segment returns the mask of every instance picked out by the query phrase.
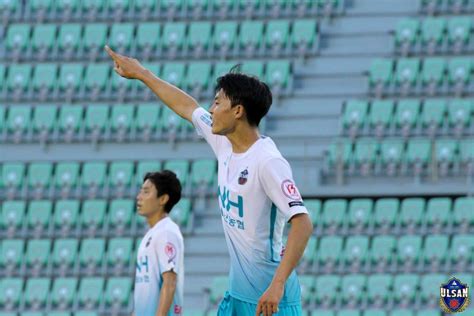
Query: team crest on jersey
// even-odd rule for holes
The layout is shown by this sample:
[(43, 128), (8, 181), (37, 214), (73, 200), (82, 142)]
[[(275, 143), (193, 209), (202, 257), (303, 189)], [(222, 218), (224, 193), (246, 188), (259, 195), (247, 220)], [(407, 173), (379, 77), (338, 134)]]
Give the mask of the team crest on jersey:
[(247, 182), (248, 174), (248, 168), (247, 168), (241, 172), (239, 177), (238, 180), (239, 185), (243, 185)]
[(168, 257), (169, 258), (168, 262), (169, 262), (173, 261), (176, 256), (176, 248), (173, 243), (168, 242), (165, 246), (165, 253)]
[(464, 311), (468, 307), (470, 302), (469, 295), (469, 287), (465, 284), (461, 283), (459, 279), (452, 277), (446, 284), (442, 284), (440, 288), (440, 299), (439, 303), (444, 312), (449, 313), (456, 313)]
[(146, 243), (145, 247), (147, 248), (150, 244), (152, 237), (149, 237), (149, 238)]
[(301, 200), (301, 196), (296, 186), (292, 180), (287, 179), (282, 182), (281, 187), (282, 192), (289, 198), (293, 200)]

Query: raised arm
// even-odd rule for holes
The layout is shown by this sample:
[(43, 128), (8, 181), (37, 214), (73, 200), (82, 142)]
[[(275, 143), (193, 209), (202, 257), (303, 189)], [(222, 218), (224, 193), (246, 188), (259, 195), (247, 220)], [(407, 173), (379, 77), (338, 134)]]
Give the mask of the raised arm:
[(150, 71), (141, 65), (137, 59), (121, 55), (115, 52), (109, 47), (105, 45), (105, 49), (114, 61), (114, 69), (116, 73), (125, 78), (130, 79), (137, 79), (141, 81), (161, 99), (170, 109), (183, 118), (191, 122), (192, 122), (192, 113), (198, 106), (197, 101), (189, 95), (180, 89), (161, 79), (156, 76)]

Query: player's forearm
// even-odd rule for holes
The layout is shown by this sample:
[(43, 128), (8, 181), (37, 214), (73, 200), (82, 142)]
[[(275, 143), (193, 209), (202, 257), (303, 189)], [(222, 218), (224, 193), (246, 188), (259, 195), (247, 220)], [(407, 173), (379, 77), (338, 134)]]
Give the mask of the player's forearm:
[(180, 89), (165, 81), (155, 76), (152, 72), (148, 70), (144, 70), (141, 74), (139, 79), (151, 90), (173, 111), (188, 121), (192, 121), (192, 114), (194, 110), (198, 107), (197, 101), (189, 95)]
[(284, 255), (277, 269), (272, 282), (284, 285), (290, 274), (295, 268), (303, 254), (309, 239), (312, 234), (313, 228), (311, 221), (307, 214), (298, 214), (293, 217), (291, 221), (291, 229), (290, 229)]
[(156, 316), (167, 316), (169, 312), (173, 302), (174, 295), (176, 288), (176, 282), (168, 282), (164, 281), (160, 293), (160, 299), (158, 309), (156, 313)]

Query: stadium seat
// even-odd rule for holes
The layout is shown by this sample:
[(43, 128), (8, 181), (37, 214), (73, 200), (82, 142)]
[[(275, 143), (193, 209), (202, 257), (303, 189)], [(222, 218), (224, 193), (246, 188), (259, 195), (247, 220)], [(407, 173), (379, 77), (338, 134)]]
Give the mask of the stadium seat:
[(236, 42), (237, 32), (237, 28), (238, 24), (234, 21), (227, 21), (223, 22), (217, 22), (214, 26), (214, 30), (212, 38), (212, 47), (217, 51), (219, 51), (220, 55), (223, 56), (227, 55), (229, 51), (233, 48)]
[[(107, 262), (110, 268), (114, 270), (118, 268), (126, 267), (130, 264), (132, 249), (132, 239), (128, 238), (113, 238), (109, 240), (108, 246), (107, 257)], [(120, 269), (116, 270), (120, 272)]]
[(422, 42), (426, 47), (429, 53), (434, 53), (439, 46), (440, 46), (443, 41), (445, 37), (444, 33), (446, 28), (446, 19), (442, 18), (438, 18), (428, 17), (422, 21), (421, 30), (421, 36)]
[(428, 226), (432, 226), (439, 225), (440, 227), (444, 227), (451, 224), (452, 214), (451, 216), (452, 202), (450, 198), (444, 198), (441, 197), (437, 198), (433, 198), (429, 200), (427, 205), (426, 220)]
[(106, 176), (106, 172), (107, 166), (105, 162), (85, 162), (82, 167), (82, 175), (81, 184), (83, 188), (87, 188), (91, 189), (96, 188), (101, 188), (104, 184)]
[(266, 47), (272, 50), (272, 55), (275, 57), (281, 54), (287, 48), (289, 40), (289, 36), (290, 24), (288, 20), (270, 20), (266, 26), (265, 39)]
[(416, 121), (417, 121), (421, 106), (419, 100), (409, 99), (405, 99), (398, 102), (395, 115), (397, 124), (400, 127), (402, 127), (408, 130), (415, 125)]
[(132, 42), (134, 38), (134, 24), (130, 23), (120, 23), (118, 24), (114, 24), (111, 26), (110, 33), (108, 40), (108, 44), (119, 52), (124, 52), (130, 49)]
[(460, 262), (468, 263), (473, 261), (474, 259), (472, 255), (472, 251), (474, 250), (474, 240), (473, 236), (469, 235), (457, 235), (452, 238), (451, 247), (449, 255), (449, 260), (450, 258), (452, 265)]
[(462, 91), (462, 87), (470, 81), (472, 69), (472, 61), (468, 58), (458, 57), (460, 58), (455, 58), (451, 59), (448, 66), (449, 70), (449, 80), (451, 85), (455, 85), (455, 91), (458, 95)]
[(34, 53), (38, 54), (38, 58), (41, 60), (45, 59), (46, 55), (51, 52), (55, 43), (57, 27), (55, 24), (39, 24), (34, 27), (32, 32), (31, 45)]
[(420, 28), (420, 24), (418, 20), (409, 18), (406, 18), (399, 21), (396, 28), (395, 42), (398, 47), (400, 47), (403, 53), (407, 54), (410, 47), (414, 45), (417, 40), (419, 28)]
[(161, 109), (162, 108), (154, 104), (139, 104), (137, 107), (136, 123), (138, 131), (142, 133), (142, 137), (148, 140), (152, 133), (157, 130)]
[(212, 26), (211, 22), (203, 21), (201, 22), (195, 22), (191, 23), (189, 27), (189, 31), (187, 43), (187, 48), (189, 53), (198, 58), (205, 55), (210, 43)]
[(23, 226), (25, 216), (26, 204), (24, 201), (5, 201), (2, 206), (2, 224), (9, 230), (13, 233), (14, 232), (21, 229), (22, 224)]
[(9, 90), (13, 90), (16, 92), (24, 92), (29, 89), (33, 67), (29, 64), (13, 64), (9, 66), (9, 70), (7, 80), (6, 86)]
[(117, 138), (122, 140), (130, 130), (134, 121), (134, 117), (135, 107), (132, 105), (122, 104), (124, 105), (116, 105), (112, 106), (112, 110), (110, 120), (110, 125), (113, 132), (117, 133)]
[(15, 142), (19, 142), (21, 138), (27, 131), (31, 124), (31, 120), (32, 108), (28, 106), (10, 106), (8, 111), (7, 118), (7, 125), (8, 131), (14, 135)]
[(367, 296), (370, 303), (380, 302), (382, 305), (387, 302), (391, 294), (391, 289), (393, 281), (392, 275), (388, 274), (373, 274), (368, 276), (367, 283)]
[[(358, 128), (361, 128), (364, 124), (366, 120), (366, 116), (368, 111), (368, 102), (359, 100), (351, 100), (346, 103), (343, 119), (343, 121), (345, 128), (351, 128), (351, 132), (354, 128), (355, 131), (352, 133), (355, 133)], [(354, 135), (351, 134), (351, 136), (356, 136)]]
[[(3, 239), (1, 245), (0, 267), (5, 270), (11, 272), (19, 270), (21, 266), (24, 261), (24, 252), (25, 244), (24, 240), (18, 239)], [(3, 296), (4, 295), (0, 295), (0, 303)]]
[(464, 45), (468, 44), (472, 27), (472, 20), (467, 17), (452, 17), (448, 22), (448, 38), (450, 43), (455, 45), (453, 50), (457, 53), (459, 53)]
[(341, 279), (339, 275), (324, 274), (316, 277), (315, 292), (316, 302), (319, 306), (319, 304), (324, 304), (329, 306), (333, 305), (338, 295), (339, 287), (340, 289)]
[(371, 260), (373, 264), (386, 265), (392, 262), (395, 246), (396, 248), (396, 239), (392, 236), (387, 236), (381, 235), (383, 236), (377, 236), (372, 239), (372, 243), (370, 253)]
[(404, 156), (405, 146), (403, 139), (393, 138), (395, 139), (387, 139), (382, 142), (380, 147), (381, 159), (382, 164), (387, 167), (387, 174), (392, 175), (396, 172), (395, 168), (399, 165), (402, 160)]
[(84, 25), (83, 46), (87, 51), (96, 51), (103, 48), (106, 43), (108, 28), (107, 24), (99, 23), (88, 23)]
[[(439, 289), (442, 283), (446, 282), (448, 279), (448, 277), (442, 274), (432, 273), (434, 274), (427, 274), (422, 276), (420, 281), (421, 295), (421, 300), (424, 302), (433, 302), (438, 301), (440, 296)], [(420, 315), (420, 313), (417, 314)]]
[(300, 56), (301, 56), (310, 51), (313, 51), (313, 47), (317, 47), (318, 43), (317, 35), (318, 31), (317, 21), (310, 19), (306, 20), (298, 20), (293, 23), (293, 27), (291, 37), (291, 41), (293, 48), (298, 48)]
[(176, 55), (176, 51), (182, 48), (185, 42), (186, 24), (181, 22), (171, 22), (165, 24), (163, 29), (163, 33), (161, 39), (161, 45), (162, 49), (168, 51), (168, 56), (172, 58)]
[(169, 139), (175, 139), (177, 134), (183, 131), (183, 127), (185, 122), (174, 112), (169, 108), (165, 107), (162, 109), (160, 126), (162, 130), (162, 132), (168, 135)]
[(134, 165), (132, 161), (116, 161), (111, 163), (109, 173), (109, 182), (112, 187), (122, 187), (120, 186), (128, 187), (131, 183), (132, 176), (134, 173)]
[(425, 128), (429, 128), (432, 130), (431, 135), (433, 135), (437, 128), (443, 124), (445, 116), (446, 108), (447, 108), (446, 101), (442, 99), (431, 99), (425, 101), (421, 115), (421, 120)]
[(168, 160), (170, 161), (166, 161), (164, 165), (164, 169), (170, 170), (174, 172), (180, 181), (183, 188), (186, 187), (188, 180), (189, 161), (185, 160)]
[(130, 278), (109, 278), (107, 282), (105, 296), (105, 303), (113, 309), (123, 307), (127, 307), (129, 302), (132, 285)]
[(420, 276), (415, 274), (401, 274), (395, 276), (393, 290), (393, 297), (396, 302), (412, 302), (415, 298), (417, 291), (413, 291), (418, 287)]
[(315, 282), (315, 277), (312, 275), (298, 275), (298, 280), (300, 284), (301, 290), (301, 296), (303, 305), (307, 305), (311, 303), (313, 299), (314, 295), (313, 291)]
[(190, 89), (192, 93), (198, 97), (200, 96), (202, 92), (206, 91), (208, 87), (211, 74), (211, 64), (206, 62), (197, 62), (191, 63), (188, 67), (187, 74), (184, 82), (184, 86), (186, 89)]
[(8, 29), (6, 37), (6, 48), (14, 53), (14, 58), (18, 58), (20, 54), (24, 52), (30, 43), (30, 38), (31, 26), (28, 24), (12, 24)]
[(29, 202), (28, 211), (28, 227), (30, 231), (40, 234), (48, 229), (51, 220), (52, 214), (53, 205), (51, 201), (43, 200), (37, 200)]
[(353, 264), (361, 265), (365, 262), (368, 254), (369, 241), (368, 237), (364, 236), (351, 236), (346, 239), (343, 256), (345, 261), (345, 265), (355, 265)]
[(22, 163), (3, 163), (2, 170), (1, 175), (2, 173), (2, 182), (4, 187), (9, 188), (18, 188), (22, 186), (24, 182), (25, 169), (25, 165)]
[(340, 228), (344, 225), (346, 217), (347, 200), (343, 199), (332, 199), (330, 200), (326, 200), (323, 206), (322, 219), (323, 224), (327, 227), (331, 226), (334, 228)]
[(53, 283), (51, 295), (51, 302), (53, 307), (65, 310), (70, 309), (73, 303), (76, 293), (76, 289), (79, 281), (75, 278), (56, 278)]
[(47, 239), (40, 240), (29, 240), (26, 251), (26, 260), (27, 266), (31, 269), (29, 273), (33, 273), (37, 274), (41, 268), (45, 268), (47, 265), (49, 260), (49, 256), (51, 248), (51, 240)]
[(322, 203), (321, 200), (315, 199), (305, 199), (305, 205), (309, 213), (309, 215), (312, 221), (312, 224), (315, 226), (319, 224), (319, 220), (322, 207)]
[(56, 239), (54, 243), (54, 247), (52, 253), (52, 260), (53, 266), (59, 274), (65, 274), (63, 273), (60, 272), (72, 268), (77, 260), (79, 244), (79, 239)]
[(258, 49), (262, 46), (260, 46), (263, 41), (263, 30), (264, 26), (262, 21), (251, 21), (247, 20), (240, 23), (240, 28), (239, 41), (240, 49), (244, 51), (246, 57), (251, 57), (257, 54)]
[(24, 280), (20, 278), (3, 278), (0, 281), (0, 306), (4, 306), (10, 309), (13, 309), (18, 307), (20, 303), (22, 296), (24, 284)]
[(96, 269), (99, 270), (102, 264), (105, 252), (105, 239), (95, 239), (89, 238), (87, 239), (83, 239), (81, 243), (80, 250), (79, 258), (81, 266), (87, 269), (89, 273), (93, 274)]
[(181, 63), (176, 63), (172, 62), (170, 63), (166, 63), (163, 68), (162, 74), (161, 75), (163, 79), (164, 80), (174, 85), (179, 87), (183, 87), (183, 85), (185, 77), (185, 70), (186, 72), (185, 64)]
[(318, 251), (317, 252), (317, 261), (322, 265), (328, 265), (332, 266), (339, 262), (342, 250), (343, 242), (343, 238), (336, 236), (326, 236), (321, 238)]
[(471, 113), (474, 108), (469, 100), (465, 99), (455, 99), (450, 102), (448, 109), (448, 114), (450, 126), (455, 128), (457, 134), (460, 134), (464, 128), (468, 125), (472, 124)]
[[(241, 72), (248, 75), (254, 76), (260, 79), (264, 78), (264, 64), (258, 61), (249, 60), (244, 63), (241, 68)], [(227, 73), (234, 65), (231, 64), (230, 66), (223, 74)]]
[(397, 61), (396, 68), (396, 80), (397, 84), (406, 86), (409, 88), (417, 83), (419, 76), (418, 76), (420, 68), (420, 60), (416, 58), (402, 58)]
[(393, 309), (395, 310), (391, 311), (390, 316), (414, 316), (415, 314), (415, 312), (410, 310), (402, 309)]
[(463, 197), (457, 198), (454, 204), (454, 212), (453, 221), (456, 226), (462, 228), (463, 226), (465, 230), (470, 227), (474, 226), (474, 214), (472, 211), (474, 208), (474, 198)]
[(48, 187), (51, 183), (52, 176), (53, 170), (53, 164), (49, 162), (39, 162), (35, 163), (30, 163), (28, 170), (28, 183), (31, 189), (43, 189)]
[(428, 85), (431, 90), (427, 91), (431, 95), (435, 95), (435, 88), (441, 86), (445, 78), (446, 64), (446, 60), (443, 58), (432, 57), (434, 58), (426, 58), (423, 63), (422, 76), (422, 80), (424, 85)]
[(25, 305), (31, 308), (36, 309), (42, 308), (46, 305), (49, 295), (50, 291), (51, 281), (49, 278), (31, 278), (26, 280), (26, 285), (24, 295), (24, 299)]
[(376, 226), (380, 227), (384, 226), (390, 228), (388, 227), (393, 227), (395, 223), (398, 216), (399, 200), (394, 198), (383, 198), (379, 199), (375, 202), (374, 211), (374, 222)]
[(387, 312), (383, 310), (377, 309), (368, 309), (370, 310), (365, 310), (363, 315), (366, 316), (387, 316)]
[(187, 226), (190, 219), (191, 213), (191, 203), (190, 199), (186, 198), (181, 198), (179, 202), (174, 206), (170, 214), (171, 218), (179, 225), (183, 227)]
[(58, 70), (58, 65), (46, 63), (41, 63), (43, 64), (39, 64), (35, 67), (32, 82), (32, 86), (35, 92), (37, 92), (40, 99), (44, 101), (47, 97), (47, 94), (51, 92), (56, 86), (56, 81)]
[(392, 72), (394, 64), (393, 60), (385, 59), (377, 59), (372, 62), (369, 73), (369, 82), (371, 87), (380, 86), (379, 90), (389, 84), (392, 79)]
[(449, 238), (445, 235), (432, 235), (426, 237), (423, 248), (424, 248), (423, 255), (424, 259), (424, 263), (427, 265), (431, 264), (432, 265), (438, 265), (441, 263), (445, 262), (448, 251)]
[(32, 122), (33, 120), (33, 125), (34, 131), (40, 133), (42, 140), (46, 141), (47, 135), (52, 132), (56, 125), (56, 121), (58, 112), (58, 108), (53, 105), (42, 105), (42, 106), (34, 108), (33, 117)]
[(350, 141), (346, 139), (337, 139), (333, 142), (332, 142), (329, 148), (328, 153), (328, 161), (331, 165), (339, 163), (339, 161), (344, 165), (345, 165), (350, 162), (349, 161), (351, 156), (352, 149), (352, 145)]
[(407, 147), (406, 154), (406, 158), (409, 164), (420, 164), (423, 166), (431, 160), (431, 143), (429, 140), (425, 139), (414, 138), (409, 141)]
[(228, 289), (229, 285), (229, 278), (226, 276), (217, 276), (219, 277), (214, 277), (211, 283), (209, 290), (210, 290), (209, 295), (209, 299), (212, 304), (216, 304), (220, 301), (224, 294)]
[(467, 139), (460, 142), (460, 157), (462, 162), (465, 163), (472, 163), (474, 160), (474, 141)]
[(421, 249), (422, 239), (420, 236), (410, 235), (406, 235), (399, 238), (397, 247), (397, 251), (398, 261), (400, 265), (409, 266), (407, 265), (413, 264), (418, 262), (421, 253)]
[(195, 188), (199, 189), (200, 186), (205, 186), (205, 188), (213, 188), (215, 183), (217, 174), (216, 169), (216, 160), (207, 160), (203, 159), (194, 161), (192, 165), (191, 178), (192, 184)]
[(104, 223), (107, 205), (106, 200), (85, 200), (82, 206), (81, 217), (81, 226), (86, 229), (92, 234), (97, 230), (101, 229)]
[(316, 258), (317, 245), (317, 239), (313, 236), (311, 236), (305, 249), (303, 255), (303, 259), (302, 259), (308, 271), (311, 271), (311, 267), (314, 262)]
[(366, 176), (371, 172), (371, 167), (375, 161), (376, 157), (376, 153), (378, 149), (378, 144), (371, 138), (360, 138), (356, 144), (353, 157), (355, 163), (361, 167), (361, 171), (362, 175)]
[(63, 235), (67, 235), (71, 230), (77, 226), (79, 213), (79, 200), (60, 200), (55, 203), (54, 218), (54, 224), (56, 229), (60, 229)]
[[(85, 68), (84, 83), (85, 88), (94, 94), (89, 97), (92, 99), (96, 98), (95, 94), (103, 92), (106, 87), (109, 78), (111, 67), (107, 64), (90, 64)], [(89, 109), (92, 105), (88, 107)]]
[(291, 76), (290, 71), (291, 66), (289, 62), (284, 60), (278, 61), (274, 60), (267, 63), (265, 75), (266, 84), (267, 83), (270, 85), (277, 95), (280, 89), (284, 89), (290, 85)]
[(370, 199), (352, 199), (349, 204), (349, 224), (353, 227), (358, 226), (362, 228), (367, 228), (372, 221), (372, 215), (373, 201)]
[(67, 99), (71, 99), (74, 94), (79, 88), (82, 83), (84, 69), (83, 65), (79, 64), (74, 64), (62, 64), (60, 70), (58, 80), (59, 87), (62, 91), (66, 91), (68, 94)]
[[(135, 39), (136, 41), (137, 49), (144, 51), (144, 56), (146, 60), (157, 47), (160, 40), (161, 28), (161, 24), (154, 22), (146, 22), (138, 24), (137, 31)], [(154, 1), (151, 2), (154, 3)]]
[[(341, 286), (342, 298), (343, 301), (346, 302), (350, 301), (356, 303), (362, 301), (360, 300), (365, 297), (366, 276), (360, 274), (353, 274), (351, 275), (347, 275), (342, 278)], [(341, 315), (341, 310), (338, 314)]]
[(151, 172), (156, 172), (161, 170), (161, 162), (157, 161), (153, 160), (155, 161), (142, 161), (138, 162), (136, 170), (136, 181), (138, 185), (141, 185), (143, 181), (144, 176), (148, 173)]
[(108, 214), (109, 218), (109, 229), (114, 228), (117, 234), (123, 233), (124, 230), (130, 227), (132, 218), (132, 214), (134, 213), (134, 201), (127, 199), (118, 199), (112, 201), (109, 206)]
[(400, 210), (399, 219), (400, 223), (404, 226), (420, 226), (424, 215), (426, 201), (422, 198), (407, 198), (402, 201)]
[(93, 309), (97, 307), (102, 302), (103, 298), (103, 291), (105, 282), (103, 278), (97, 277), (92, 277), (88, 278), (82, 278), (79, 287), (78, 298), (78, 302), (80, 307), (84, 307), (88, 309)]
[(60, 25), (58, 34), (57, 39), (57, 44), (59, 51), (66, 59), (76, 52), (75, 51), (81, 46), (82, 30), (82, 26), (77, 23), (71, 23), (65, 24)]

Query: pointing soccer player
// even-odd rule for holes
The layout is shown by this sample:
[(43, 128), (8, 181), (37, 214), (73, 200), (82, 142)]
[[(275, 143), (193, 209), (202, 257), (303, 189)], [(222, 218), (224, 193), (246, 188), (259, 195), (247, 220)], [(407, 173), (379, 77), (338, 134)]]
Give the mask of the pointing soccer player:
[[(218, 160), (218, 198), (226, 240), (231, 259), (229, 291), (225, 295), (218, 309), (218, 316), (237, 315), (281, 315), (285, 316), (302, 315), (300, 286), (294, 269), (302, 255), (313, 229), (309, 216), (292, 176), (291, 168), (270, 138), (260, 135), (258, 127), (260, 121), (267, 114), (272, 102), (272, 94), (267, 85), (254, 77), (238, 73), (229, 73), (217, 79), (217, 87), (214, 101), (208, 113), (190, 96), (178, 88), (162, 80), (146, 69), (135, 59), (120, 55), (106, 47), (107, 51), (114, 61), (114, 69), (122, 77), (141, 80), (150, 89), (172, 110), (183, 118), (193, 123), (197, 131), (210, 145)], [(286, 247), (283, 255), (282, 239), (284, 226), (287, 221), (291, 224)]]
[(146, 218), (150, 228), (141, 241), (137, 254), (136, 273), (134, 295), (134, 316), (182, 316), (184, 271), (183, 256), (184, 248), (182, 235), (179, 228), (168, 215), (174, 206), (181, 198), (181, 184), (174, 173), (167, 170), (149, 173), (145, 175), (143, 184), (137, 197), (137, 208), (138, 214)]

